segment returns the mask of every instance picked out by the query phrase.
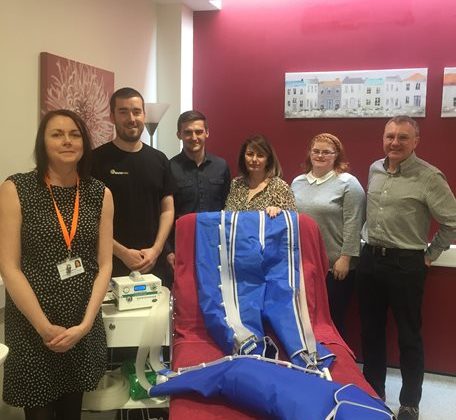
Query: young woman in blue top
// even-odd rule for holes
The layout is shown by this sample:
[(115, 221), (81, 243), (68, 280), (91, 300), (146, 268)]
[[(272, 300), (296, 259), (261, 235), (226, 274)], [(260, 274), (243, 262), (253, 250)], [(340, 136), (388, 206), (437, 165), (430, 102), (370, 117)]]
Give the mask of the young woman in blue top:
[(299, 212), (307, 213), (317, 221), (325, 243), (329, 261), (329, 271), (327, 275), (327, 285), (331, 316), (340, 333), (344, 335), (344, 318), (353, 292), (355, 275), (354, 270), (360, 250), (360, 232), (364, 221), (365, 207), (365, 194), (363, 188), (355, 177), (347, 172), (349, 164), (346, 160), (343, 146), (340, 140), (332, 134), (324, 133), (317, 135), (309, 142), (305, 164), (305, 173), (295, 178), (291, 185)]

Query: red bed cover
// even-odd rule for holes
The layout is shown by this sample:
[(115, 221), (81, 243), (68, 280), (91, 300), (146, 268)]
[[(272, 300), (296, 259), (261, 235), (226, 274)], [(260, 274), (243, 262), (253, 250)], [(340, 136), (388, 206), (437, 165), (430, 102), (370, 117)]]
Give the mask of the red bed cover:
[[(194, 238), (196, 214), (190, 214), (179, 218), (176, 224), (176, 258), (175, 279), (173, 287), (174, 307), (174, 316), (172, 352), (173, 369), (211, 361), (224, 356), (207, 333), (198, 303), (196, 284)], [(373, 390), (365, 380), (355, 362), (352, 352), (340, 336), (330, 318), (325, 281), (328, 264), (323, 242), (316, 222), (307, 215), (301, 214), (299, 218), (301, 248), (309, 314), (316, 338), (337, 356), (330, 369), (333, 380), (343, 384), (350, 383), (355, 384), (370, 394), (376, 396)], [(172, 397), (170, 405), (170, 420), (178, 420), (255, 419), (255, 415), (227, 405), (220, 399), (206, 399), (195, 394), (188, 394), (180, 397)]]

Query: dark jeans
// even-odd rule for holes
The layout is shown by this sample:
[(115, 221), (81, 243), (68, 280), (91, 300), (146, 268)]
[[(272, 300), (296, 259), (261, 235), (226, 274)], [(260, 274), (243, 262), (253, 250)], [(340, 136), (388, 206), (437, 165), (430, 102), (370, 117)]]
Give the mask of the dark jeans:
[(331, 317), (341, 336), (345, 338), (345, 318), (349, 307), (355, 284), (356, 272), (355, 270), (350, 270), (344, 280), (336, 280), (332, 272), (327, 272), (326, 281)]
[(427, 271), (424, 261), (424, 251), (389, 249), (384, 250), (366, 245), (363, 249), (357, 271), (357, 284), (358, 288), (362, 331), (362, 341), (364, 364), (363, 373), (366, 379), (380, 396), (385, 396), (386, 362), (386, 336), (385, 331), (388, 307), (391, 307), (398, 331), (400, 355), (400, 366), (402, 378), (402, 387), (399, 398), (401, 405), (417, 407), (421, 398), (424, 369), (424, 357), (421, 333), (421, 310), (425, 277)]

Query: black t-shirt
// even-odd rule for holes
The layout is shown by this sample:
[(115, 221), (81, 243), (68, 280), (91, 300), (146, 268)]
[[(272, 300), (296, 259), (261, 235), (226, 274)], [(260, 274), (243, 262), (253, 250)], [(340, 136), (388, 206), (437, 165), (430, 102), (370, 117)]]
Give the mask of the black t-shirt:
[[(172, 195), (174, 191), (174, 181), (170, 171), (169, 162), (166, 156), (161, 152), (145, 144), (138, 152), (127, 152), (120, 149), (111, 142), (99, 147), (93, 151), (93, 162), (92, 175), (103, 182), (112, 192), (114, 203), (114, 239), (128, 248), (138, 249), (151, 247), (154, 243), (158, 230), (161, 211), (161, 201), (165, 196)], [(114, 267), (118, 266), (119, 262), (114, 257)]]

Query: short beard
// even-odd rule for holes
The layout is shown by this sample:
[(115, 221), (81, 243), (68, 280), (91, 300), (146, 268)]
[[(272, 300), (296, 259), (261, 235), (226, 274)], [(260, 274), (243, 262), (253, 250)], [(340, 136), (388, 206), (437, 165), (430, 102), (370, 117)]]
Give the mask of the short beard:
[(126, 133), (117, 133), (117, 137), (118, 137), (122, 140), (129, 143), (134, 143), (140, 140), (142, 132), (139, 135), (135, 136), (128, 136), (124, 134)]
[(132, 136), (127, 135), (125, 130), (122, 127), (119, 131), (116, 126), (116, 131), (117, 137), (118, 137), (122, 140), (129, 143), (134, 143), (140, 140), (142, 134), (144, 129), (144, 126), (140, 127), (137, 127), (140, 129), (138, 135)]

